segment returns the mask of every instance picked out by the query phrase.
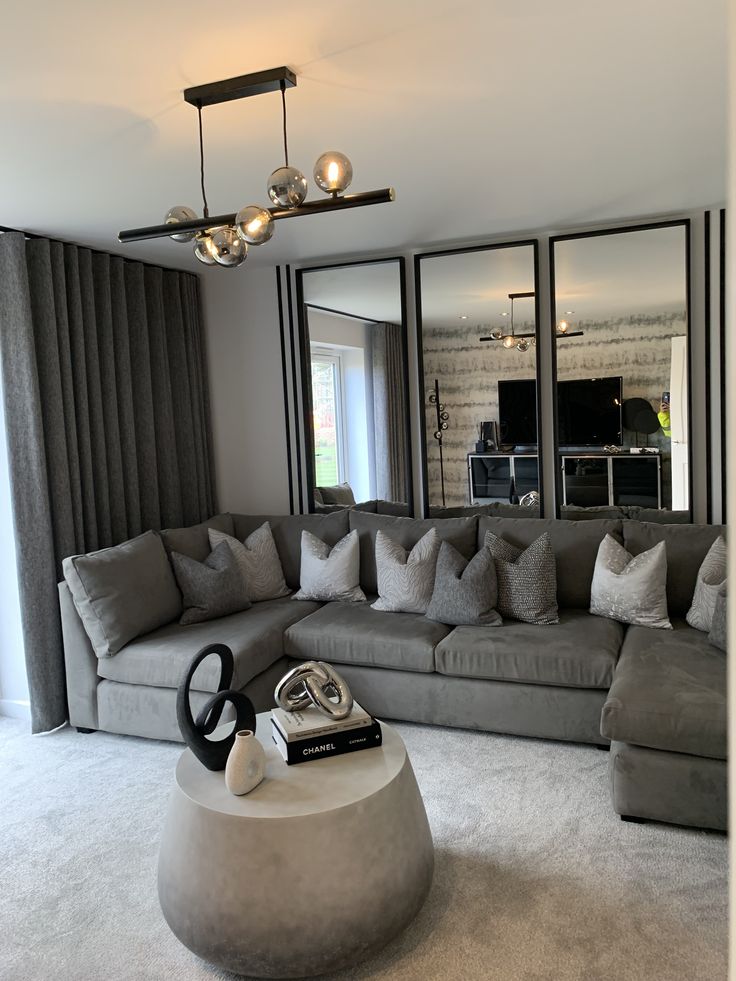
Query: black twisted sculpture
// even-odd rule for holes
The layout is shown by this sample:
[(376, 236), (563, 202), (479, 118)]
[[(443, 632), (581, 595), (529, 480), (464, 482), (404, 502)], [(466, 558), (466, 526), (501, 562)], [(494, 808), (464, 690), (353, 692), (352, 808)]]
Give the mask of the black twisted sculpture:
[[(250, 699), (242, 693), (229, 689), (234, 671), (234, 659), (231, 649), (223, 644), (210, 644), (199, 651), (192, 660), (178, 688), (176, 708), (179, 727), (186, 744), (207, 769), (214, 771), (224, 770), (238, 731), (246, 729), (256, 732), (256, 714)], [(217, 693), (208, 700), (194, 721), (190, 704), (190, 687), (193, 675), (200, 663), (211, 654), (219, 656), (221, 667)], [(232, 705), (236, 714), (235, 726), (231, 733), (223, 739), (211, 740), (207, 738), (219, 725), (223, 708), (228, 702)]]

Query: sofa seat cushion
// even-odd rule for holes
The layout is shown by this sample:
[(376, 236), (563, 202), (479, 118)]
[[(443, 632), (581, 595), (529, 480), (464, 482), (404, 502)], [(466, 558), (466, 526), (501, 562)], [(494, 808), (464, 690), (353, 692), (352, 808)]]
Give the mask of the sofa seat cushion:
[(375, 610), (368, 604), (353, 604), (333, 602), (290, 627), (285, 634), (285, 654), (299, 658), (321, 660), (328, 662), (380, 667), (427, 673), (434, 671), (434, 652), (436, 645), (449, 633), (450, 627), (428, 620), (422, 614), (385, 612)]
[(674, 619), (672, 631), (662, 632), (640, 627), (628, 627), (612, 686), (602, 712), (601, 734), (612, 740), (657, 749), (719, 759), (726, 759), (726, 656), (710, 644), (705, 634), (687, 625), (683, 620)]
[(435, 656), (437, 672), (450, 676), (578, 688), (607, 689), (611, 683), (624, 635), (624, 626), (615, 621), (593, 616), (585, 611), (560, 610), (559, 624), (539, 625), (515, 621), (505, 621), (503, 626), (494, 628), (471, 626), (458, 626), (438, 645)]
[[(170, 624), (154, 631), (128, 644), (113, 658), (101, 663), (98, 674), (108, 680), (126, 683), (171, 688), (178, 686), (193, 656), (209, 643), (224, 643), (234, 654), (235, 668), (231, 688), (239, 690), (283, 655), (283, 638), (286, 628), (319, 608), (319, 603), (293, 601), (290, 597), (256, 603), (249, 609), (210, 621), (188, 625)], [(211, 656), (198, 667), (192, 681), (191, 689), (215, 692), (219, 683), (220, 663), (217, 657)]]

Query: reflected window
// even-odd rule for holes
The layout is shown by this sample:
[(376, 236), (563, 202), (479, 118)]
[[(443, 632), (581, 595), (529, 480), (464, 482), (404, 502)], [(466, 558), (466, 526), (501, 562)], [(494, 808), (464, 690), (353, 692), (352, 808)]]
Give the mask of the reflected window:
[(342, 397), (341, 370), (341, 360), (339, 356), (316, 352), (312, 349), (311, 369), (313, 404), (314, 449), (314, 463), (317, 486), (333, 485), (343, 482), (345, 478), (343, 436), (344, 428), (343, 421), (344, 409)]

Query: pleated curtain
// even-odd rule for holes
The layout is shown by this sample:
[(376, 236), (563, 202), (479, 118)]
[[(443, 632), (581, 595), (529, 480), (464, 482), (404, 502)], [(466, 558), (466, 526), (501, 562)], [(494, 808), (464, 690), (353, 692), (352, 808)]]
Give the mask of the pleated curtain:
[(147, 530), (195, 523), (211, 515), (216, 507), (213, 473), (206, 366), (196, 277), (71, 245), (10, 232), (0, 235), (0, 356), (24, 643), (34, 732), (50, 730), (66, 721), (66, 696), (57, 586), (64, 557), (116, 544)]
[(407, 471), (406, 398), (404, 363), (403, 328), (399, 325), (389, 323), (375, 324), (370, 330), (371, 346), (375, 444), (376, 497), (387, 501), (406, 502), (407, 494)]

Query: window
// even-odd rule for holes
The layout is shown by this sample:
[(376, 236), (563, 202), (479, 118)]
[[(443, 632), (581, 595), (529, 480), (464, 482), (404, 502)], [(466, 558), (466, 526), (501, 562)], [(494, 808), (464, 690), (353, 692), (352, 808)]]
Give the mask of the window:
[(329, 486), (343, 482), (346, 478), (345, 471), (345, 458), (343, 440), (344, 427), (343, 423), (342, 368), (340, 356), (312, 349), (311, 361), (314, 440), (314, 466), (316, 486)]

